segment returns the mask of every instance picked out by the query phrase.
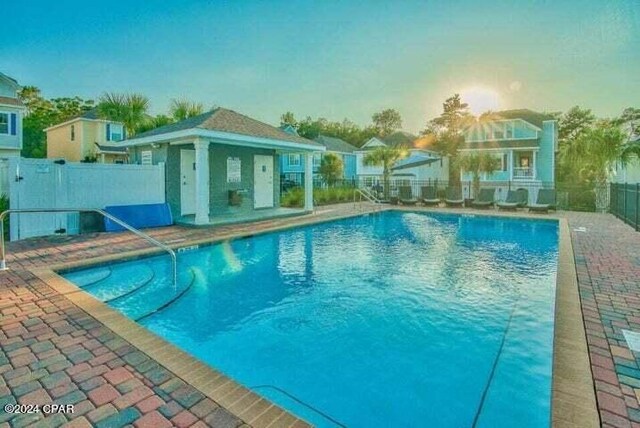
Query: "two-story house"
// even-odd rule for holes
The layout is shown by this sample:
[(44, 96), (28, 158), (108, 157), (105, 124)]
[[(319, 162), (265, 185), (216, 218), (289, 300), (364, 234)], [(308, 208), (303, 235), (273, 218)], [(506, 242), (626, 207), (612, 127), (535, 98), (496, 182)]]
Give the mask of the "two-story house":
[[(342, 160), (343, 168), (343, 175), (341, 178), (345, 180), (354, 180), (356, 176), (356, 157), (354, 153), (358, 148), (338, 138), (321, 135), (313, 140), (325, 147), (326, 151), (321, 153), (314, 154), (313, 159), (313, 167), (314, 179), (320, 179), (319, 169), (322, 161), (322, 157), (330, 153), (337, 156)], [(303, 183), (304, 167), (302, 156), (296, 153), (291, 153), (280, 156), (280, 169), (283, 183), (288, 183), (301, 185)], [(297, 134), (293, 128), (280, 127), (286, 132)]]
[(12, 156), (19, 156), (23, 143), (22, 121), (26, 109), (18, 96), (21, 87), (16, 80), (0, 72), (0, 158), (6, 158)]
[(361, 148), (356, 151), (356, 172), (359, 182), (368, 187), (380, 182), (383, 176), (383, 165), (368, 165), (365, 161), (368, 153), (380, 147), (396, 147), (406, 151), (405, 156), (394, 164), (391, 169), (391, 181), (396, 184), (424, 184), (430, 181), (441, 180), (446, 180), (448, 175), (449, 160), (432, 151), (420, 146), (416, 137), (404, 132), (399, 131), (390, 135), (383, 139), (376, 137), (369, 139)]
[(127, 163), (128, 155), (127, 149), (118, 143), (126, 138), (126, 130), (122, 123), (101, 119), (98, 115), (95, 108), (80, 116), (45, 129), (47, 140), (47, 158), (64, 159), (71, 162), (88, 161), (96, 161), (102, 163)]
[[(558, 123), (552, 116), (524, 109), (497, 112), (491, 115), (491, 119), (477, 122), (466, 129), (464, 135), (465, 141), (459, 150), (460, 154), (469, 153), (488, 153), (500, 160), (500, 166), (494, 173), (481, 175), (481, 184), (497, 188), (496, 198), (503, 199), (506, 195), (506, 190), (510, 188), (525, 188), (538, 189), (542, 187), (553, 187), (555, 180), (555, 161), (558, 148)], [(462, 170), (461, 174), (465, 195), (469, 194), (472, 177), (471, 173)], [(534, 197), (531, 190), (530, 198)]]

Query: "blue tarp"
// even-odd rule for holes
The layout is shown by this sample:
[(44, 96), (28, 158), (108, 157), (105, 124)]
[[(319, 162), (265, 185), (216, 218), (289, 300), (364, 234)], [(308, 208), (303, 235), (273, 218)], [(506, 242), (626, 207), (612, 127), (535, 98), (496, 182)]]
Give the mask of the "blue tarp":
[[(113, 216), (137, 229), (146, 228), (168, 226), (173, 224), (171, 212), (168, 203), (160, 204), (129, 205), (117, 206), (111, 206), (105, 207), (105, 211)], [(105, 217), (105, 230), (109, 232), (122, 231), (126, 229)]]

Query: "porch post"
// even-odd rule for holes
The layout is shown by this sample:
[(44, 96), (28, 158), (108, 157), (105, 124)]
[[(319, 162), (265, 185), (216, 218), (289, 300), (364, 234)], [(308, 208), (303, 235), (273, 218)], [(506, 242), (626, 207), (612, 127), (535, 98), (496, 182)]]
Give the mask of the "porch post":
[(195, 224), (207, 224), (209, 221), (210, 184), (209, 173), (209, 141), (199, 139), (194, 141), (195, 151), (196, 170), (195, 177), (195, 191), (196, 195), (195, 208)]
[(304, 155), (304, 192), (305, 196), (304, 203), (304, 207), (305, 211), (313, 211), (313, 153), (307, 151)]
[(512, 181), (514, 176), (514, 166), (515, 168), (514, 159), (514, 151), (512, 150), (510, 150), (509, 155), (509, 161), (510, 181)]

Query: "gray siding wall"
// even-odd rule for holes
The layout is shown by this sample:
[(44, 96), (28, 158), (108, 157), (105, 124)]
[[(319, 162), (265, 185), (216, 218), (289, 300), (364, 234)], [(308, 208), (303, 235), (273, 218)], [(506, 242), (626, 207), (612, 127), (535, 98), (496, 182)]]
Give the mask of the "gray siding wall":
[[(233, 216), (253, 211), (254, 175), (254, 155), (273, 155), (274, 169), (274, 207), (280, 207), (280, 177), (279, 156), (274, 150), (216, 144), (211, 143), (209, 150), (210, 184), (210, 216)], [(180, 217), (180, 194), (181, 188), (180, 165), (180, 150), (194, 150), (193, 144), (172, 146), (165, 144), (154, 150), (149, 146), (138, 146), (129, 150), (132, 163), (139, 163), (142, 151), (151, 150), (153, 165), (164, 161), (166, 173), (166, 197), (175, 220)], [(241, 183), (227, 183), (227, 157), (239, 158), (241, 162)], [(242, 203), (238, 206), (229, 206), (228, 190), (245, 190), (242, 195)]]

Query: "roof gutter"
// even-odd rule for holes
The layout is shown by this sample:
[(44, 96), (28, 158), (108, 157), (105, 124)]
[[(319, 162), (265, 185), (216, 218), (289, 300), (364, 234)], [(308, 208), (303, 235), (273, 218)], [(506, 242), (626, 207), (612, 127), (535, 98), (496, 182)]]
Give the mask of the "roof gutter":
[(192, 128), (183, 130), (145, 137), (135, 138), (121, 142), (121, 146), (130, 147), (155, 143), (169, 143), (176, 140), (183, 140), (189, 138), (201, 138), (215, 140), (215, 142), (225, 143), (233, 145), (242, 145), (248, 143), (256, 147), (276, 148), (318, 152), (326, 151), (325, 147), (317, 143), (311, 144), (299, 143), (273, 139), (226, 132), (209, 130), (198, 128)]

